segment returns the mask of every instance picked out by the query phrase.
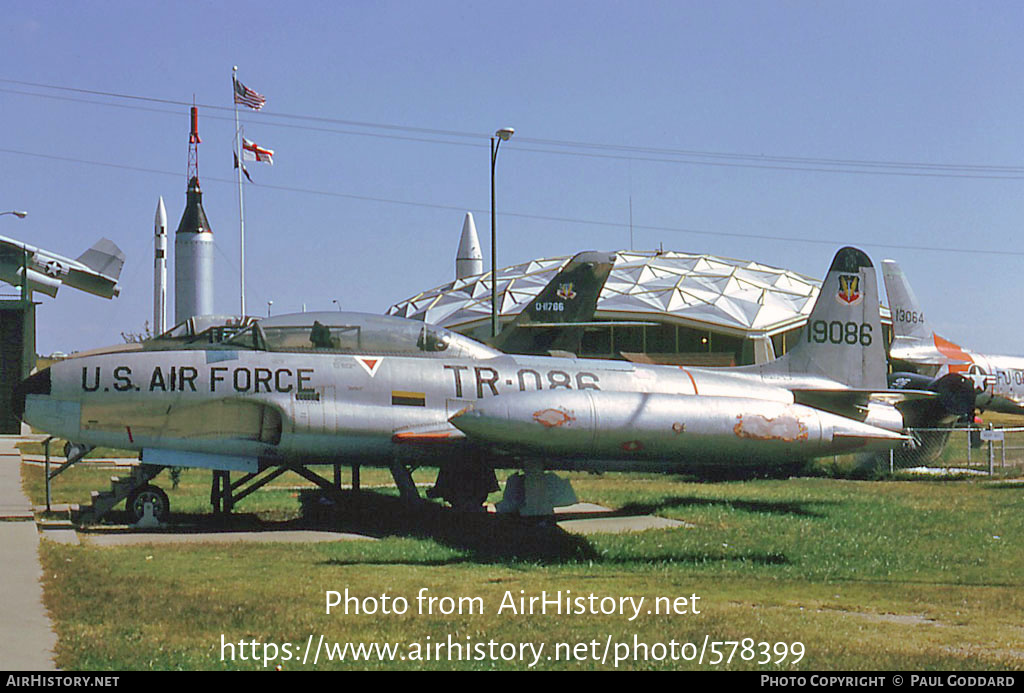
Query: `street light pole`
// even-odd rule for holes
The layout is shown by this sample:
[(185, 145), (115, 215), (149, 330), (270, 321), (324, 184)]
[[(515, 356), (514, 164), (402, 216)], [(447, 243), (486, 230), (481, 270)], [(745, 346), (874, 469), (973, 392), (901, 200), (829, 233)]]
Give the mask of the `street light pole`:
[(496, 288), (496, 270), (497, 266), (496, 255), (496, 223), (495, 200), (495, 170), (498, 151), (501, 141), (507, 141), (514, 133), (514, 128), (502, 128), (496, 132), (494, 136), (490, 138), (491, 146), (491, 275), (492, 302), (491, 319), (491, 338), (498, 336), (498, 300)]
[[(27, 249), (23, 244), (22, 249), (22, 276), (21, 297), (22, 303), (29, 303), (31, 300), (31, 291), (29, 287), (28, 272), (28, 253)], [(21, 219), (27, 218), (28, 212), (20, 210), (11, 210), (9, 211), (0, 212), (0, 216), (11, 214)]]

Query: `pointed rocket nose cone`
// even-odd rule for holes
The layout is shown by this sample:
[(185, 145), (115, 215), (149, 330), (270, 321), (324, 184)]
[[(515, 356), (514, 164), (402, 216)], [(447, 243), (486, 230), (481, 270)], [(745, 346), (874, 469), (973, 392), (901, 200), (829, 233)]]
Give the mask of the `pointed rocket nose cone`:
[(483, 258), (479, 240), (472, 214), (467, 212), (465, 219), (456, 257), (456, 280), (483, 274)]
[(160, 233), (160, 229), (166, 231), (167, 225), (167, 218), (165, 205), (162, 197), (160, 195), (155, 216), (155, 225), (158, 233)]
[(472, 213), (467, 213), (465, 218), (460, 240), (457, 256), (458, 260), (482, 260), (482, 253), (479, 239)]
[(208, 232), (212, 232), (202, 204), (202, 194), (197, 177), (193, 177), (190, 181), (188, 186), (186, 206), (176, 233), (193, 233), (198, 234)]

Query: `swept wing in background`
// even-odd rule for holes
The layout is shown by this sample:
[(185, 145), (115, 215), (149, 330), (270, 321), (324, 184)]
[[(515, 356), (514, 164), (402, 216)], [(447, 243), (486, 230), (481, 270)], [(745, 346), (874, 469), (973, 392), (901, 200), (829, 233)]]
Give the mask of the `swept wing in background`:
[(75, 260), (70, 259), (53, 252), (38, 248), (7, 237), (0, 236), (0, 280), (21, 287), (27, 274), (29, 289), (54, 297), (62, 284), (109, 299), (119, 295), (118, 279), (125, 259), (124, 253), (111, 241), (105, 238), (100, 240)]

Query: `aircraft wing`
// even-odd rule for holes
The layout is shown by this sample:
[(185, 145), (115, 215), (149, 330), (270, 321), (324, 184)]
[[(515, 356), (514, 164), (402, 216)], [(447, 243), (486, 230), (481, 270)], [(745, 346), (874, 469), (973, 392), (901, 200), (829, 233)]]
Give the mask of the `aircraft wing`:
[(113, 298), (119, 294), (118, 279), (126, 256), (112, 241), (103, 238), (75, 260), (44, 249), (38, 248), (7, 237), (0, 236), (0, 280), (15, 286), (21, 286), (26, 283), (30, 291), (38, 291), (54, 298), (59, 288), (65, 285), (105, 298)]
[(817, 389), (792, 389), (796, 403), (852, 418), (864, 413), (872, 402), (876, 402), (898, 407), (906, 402), (920, 400), (930, 400), (940, 396), (936, 392), (920, 390), (890, 390), (850, 389), (829, 390)]
[(971, 415), (974, 408), (974, 388), (970, 380), (957, 374), (949, 374), (936, 381), (935, 390), (877, 390), (857, 389), (839, 390), (793, 389), (794, 398), (797, 403), (851, 418), (858, 418), (869, 412), (872, 404), (886, 405), (900, 411), (906, 426), (929, 427), (951, 422), (955, 419)]

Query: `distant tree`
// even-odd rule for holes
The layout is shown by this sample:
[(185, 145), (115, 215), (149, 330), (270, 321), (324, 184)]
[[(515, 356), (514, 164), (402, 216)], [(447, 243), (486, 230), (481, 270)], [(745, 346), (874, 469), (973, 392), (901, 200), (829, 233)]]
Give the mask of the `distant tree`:
[(143, 332), (121, 332), (121, 335), (125, 343), (139, 343), (150, 339), (154, 336), (151, 331), (149, 324), (147, 319), (144, 324)]

